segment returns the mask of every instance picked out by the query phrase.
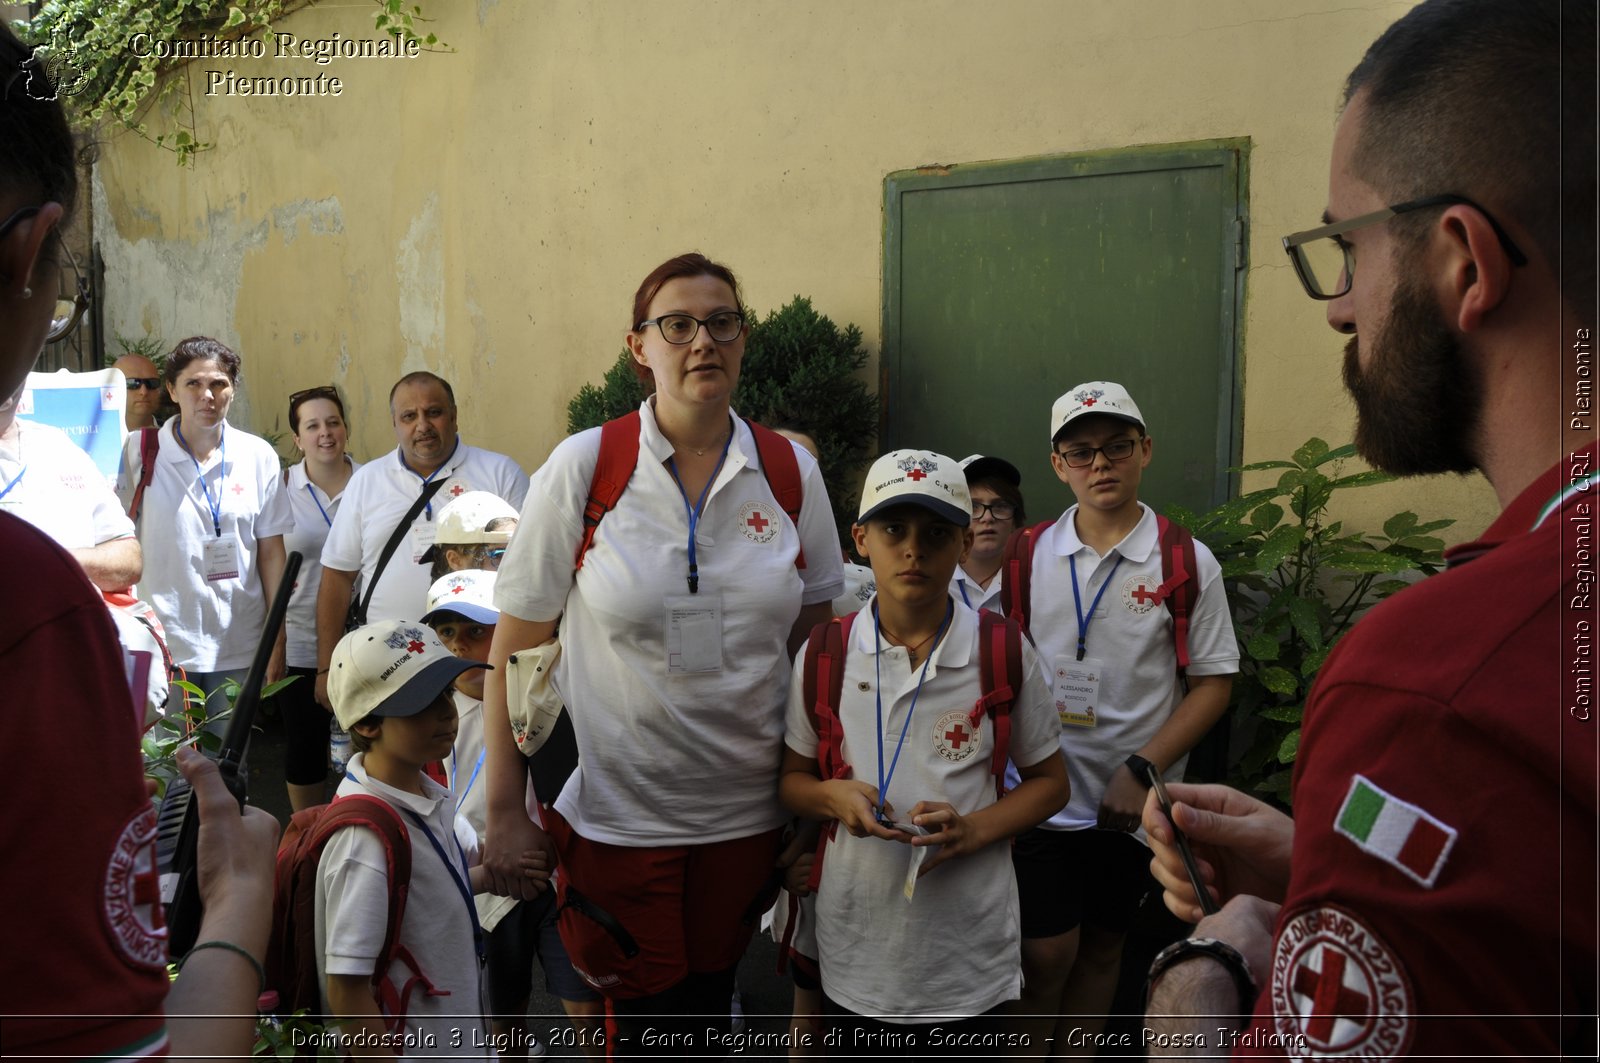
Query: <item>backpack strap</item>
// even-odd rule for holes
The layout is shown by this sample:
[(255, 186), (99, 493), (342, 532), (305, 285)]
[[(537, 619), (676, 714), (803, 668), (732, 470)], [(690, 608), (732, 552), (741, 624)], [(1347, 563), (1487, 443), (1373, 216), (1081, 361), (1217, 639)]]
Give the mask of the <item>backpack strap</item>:
[(1031, 609), (1031, 575), (1033, 556), (1043, 531), (1051, 526), (1054, 521), (1045, 521), (1031, 527), (1014, 531), (1006, 542), (1002, 560), (1001, 607), (1006, 616), (1016, 618), (1024, 634), (1030, 631)]
[(1190, 614), (1197, 598), (1198, 582), (1198, 569), (1193, 537), (1188, 528), (1157, 514), (1157, 524), (1162, 566), (1162, 582), (1155, 592), (1157, 601), (1164, 601), (1173, 618), (1173, 634), (1178, 672), (1183, 677), (1189, 664), (1188, 632)]
[(1023, 635), (1020, 623), (1013, 618), (1000, 616), (987, 610), (979, 610), (980, 674), (981, 694), (970, 715), (970, 721), (976, 730), (985, 714), (992, 718), (995, 738), (991, 766), (995, 781), (997, 797), (1004, 797), (1006, 768), (1009, 757), (1011, 726), (1010, 713), (1024, 676), (1021, 645)]
[[(842, 755), (843, 729), (839, 715), (849, 634), (855, 613), (843, 618), (834, 618), (814, 627), (807, 644), (803, 667), (803, 697), (811, 709), (812, 721), (818, 735), (817, 756), (819, 775), (824, 781), (849, 777), (853, 770)], [(820, 883), (822, 863), (827, 846), (837, 831), (837, 820), (820, 833), (815, 859), (807, 885), (813, 892)]]
[(413, 502), (394, 529), (379, 556), (371, 578), (359, 602), (353, 610), (355, 626), (365, 626), (371, 601), (386, 566), (409, 531), (417, 516), (447, 481), (439, 478), (424, 485), (418, 498)]
[(637, 465), (640, 440), (641, 414), (636, 410), (605, 423), (601, 428), (599, 455), (592, 477), (582, 516), (584, 532), (574, 559), (574, 571), (581, 569), (600, 522), (621, 497)]
[(158, 428), (139, 428), (140, 438), (140, 476), (128, 509), (129, 518), (137, 523), (142, 507), (142, 497), (152, 479), (154, 467), (159, 451), (159, 443)]
[[(803, 488), (793, 444), (786, 438), (758, 423), (745, 419), (755, 441), (763, 473), (776, 500), (798, 532), (799, 521), (803, 504)], [(802, 544), (795, 562), (797, 569), (806, 569), (806, 563)]]

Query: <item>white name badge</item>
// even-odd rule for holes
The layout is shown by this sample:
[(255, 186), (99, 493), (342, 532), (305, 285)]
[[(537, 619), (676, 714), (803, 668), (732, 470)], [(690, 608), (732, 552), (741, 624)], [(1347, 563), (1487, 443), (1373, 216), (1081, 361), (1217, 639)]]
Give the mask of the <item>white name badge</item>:
[(424, 519), (418, 519), (413, 525), (411, 533), (412, 557), (413, 563), (420, 563), (423, 555), (433, 546), (436, 538), (437, 528), (436, 522)]
[(902, 891), (903, 895), (908, 902), (912, 901), (920, 875), (920, 869), (932, 846), (912, 847), (906, 877), (903, 883)]
[(203, 541), (202, 548), (203, 571), (206, 579), (211, 582), (239, 578), (241, 553), (237, 539), (230, 536)]
[(674, 595), (665, 598), (665, 641), (668, 675), (721, 672), (722, 668), (722, 602), (720, 594), (703, 593), (692, 595)]
[(1096, 726), (1099, 687), (1103, 673), (1103, 662), (1093, 658), (1077, 661), (1070, 658), (1059, 658), (1054, 665), (1052, 695), (1061, 725), (1065, 727), (1092, 728)]

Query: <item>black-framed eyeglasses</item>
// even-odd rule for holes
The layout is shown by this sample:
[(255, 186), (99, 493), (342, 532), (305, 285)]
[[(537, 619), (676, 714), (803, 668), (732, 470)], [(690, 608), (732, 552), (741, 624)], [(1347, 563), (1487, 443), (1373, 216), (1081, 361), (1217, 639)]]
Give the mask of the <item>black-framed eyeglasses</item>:
[[(72, 272), (73, 282), (68, 289), (71, 295), (58, 295), (45, 339), (46, 343), (57, 341), (69, 335), (80, 323), (90, 304), (91, 299), (88, 281), (83, 275), (69, 246), (62, 240), (60, 246), (65, 257), (65, 265)], [(39, 214), (42, 207), (25, 207), (16, 211), (0, 224), (0, 240), (4, 238), (13, 229), (23, 221)]]
[(125, 381), (127, 390), (131, 391), (148, 390), (154, 391), (160, 388), (160, 377), (143, 378), (127, 377)]
[(743, 314), (737, 311), (722, 311), (702, 320), (687, 314), (669, 314), (641, 322), (636, 331), (641, 331), (651, 325), (656, 325), (664, 339), (675, 345), (684, 345), (693, 341), (702, 325), (715, 342), (729, 342), (738, 337), (745, 326)]
[(1352, 246), (1341, 236), (1354, 230), (1382, 222), (1398, 215), (1425, 208), (1458, 205), (1469, 206), (1485, 217), (1514, 266), (1525, 266), (1528, 260), (1493, 216), (1477, 203), (1463, 196), (1452, 194), (1439, 194), (1392, 205), (1375, 212), (1283, 237), (1282, 243), (1306, 292), (1311, 298), (1325, 301), (1341, 297), (1351, 290), (1355, 265)]
[(1069, 468), (1083, 468), (1094, 464), (1095, 454), (1103, 454), (1109, 462), (1118, 462), (1131, 456), (1139, 443), (1135, 439), (1121, 438), (1110, 442), (1100, 447), (1076, 446), (1056, 452)]
[(1014, 519), (1016, 508), (1014, 504), (1002, 501), (986, 503), (973, 499), (971, 503), (971, 513), (974, 520), (981, 520), (986, 512), (996, 521), (1008, 521)]

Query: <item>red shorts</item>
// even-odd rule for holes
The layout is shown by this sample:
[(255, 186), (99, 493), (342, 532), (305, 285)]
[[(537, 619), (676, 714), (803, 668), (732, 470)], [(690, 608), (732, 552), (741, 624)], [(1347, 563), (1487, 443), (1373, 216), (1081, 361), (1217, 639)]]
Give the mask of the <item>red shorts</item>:
[(777, 828), (754, 836), (701, 845), (657, 847), (623, 847), (582, 838), (554, 809), (545, 809), (547, 829), (557, 848), (560, 870), (558, 881), (558, 930), (576, 972), (608, 998), (622, 1000), (662, 993), (691, 974), (722, 971), (738, 964), (761, 917), (775, 898), (779, 882), (774, 869), (782, 832)]

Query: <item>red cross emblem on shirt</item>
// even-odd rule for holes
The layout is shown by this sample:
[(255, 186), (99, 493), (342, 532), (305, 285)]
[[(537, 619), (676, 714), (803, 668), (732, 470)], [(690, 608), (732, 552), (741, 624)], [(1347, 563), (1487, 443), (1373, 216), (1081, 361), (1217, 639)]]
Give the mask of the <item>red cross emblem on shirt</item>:
[(450, 492), (453, 497), (458, 497), (465, 491), (461, 484), (458, 483), (451, 486)]
[(414, 639), (408, 643), (407, 647), (408, 653), (422, 654), (425, 650), (425, 645), (422, 641)]
[(152, 860), (152, 866), (135, 874), (133, 885), (133, 901), (135, 905), (149, 906), (151, 929), (160, 929), (164, 924), (164, 906), (161, 901), (160, 884), (160, 875)]
[(944, 733), (944, 737), (955, 749), (959, 750), (963, 744), (971, 738), (971, 734), (964, 729), (963, 725), (958, 723)]
[(907, 478), (915, 482), (920, 480), (926, 478), (926, 473), (920, 468), (912, 468), (907, 474)]
[(759, 512), (755, 512), (747, 519), (746, 524), (755, 530), (758, 534), (762, 533), (770, 522)]
[(232, 486), (232, 490), (236, 496), (240, 495), (244, 492), (244, 488), (242, 484), (237, 483)]
[(1142, 605), (1150, 604), (1158, 601), (1158, 596), (1155, 592), (1148, 591), (1142, 582), (1132, 594), (1132, 597)]
[(1340, 1017), (1363, 1022), (1369, 1010), (1369, 996), (1343, 985), (1343, 979), (1348, 957), (1343, 952), (1324, 946), (1322, 950), (1322, 970), (1316, 972), (1307, 963), (1295, 971), (1293, 985), (1295, 992), (1310, 997), (1312, 1001), (1310, 1020), (1305, 1027), (1307, 1037), (1325, 1044), (1331, 1039), (1335, 1023)]

